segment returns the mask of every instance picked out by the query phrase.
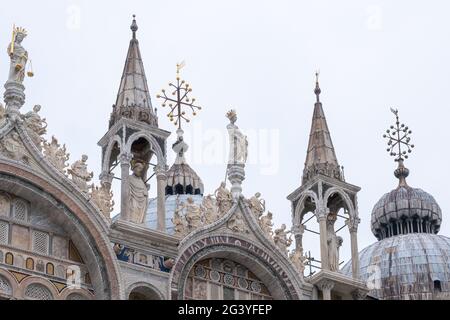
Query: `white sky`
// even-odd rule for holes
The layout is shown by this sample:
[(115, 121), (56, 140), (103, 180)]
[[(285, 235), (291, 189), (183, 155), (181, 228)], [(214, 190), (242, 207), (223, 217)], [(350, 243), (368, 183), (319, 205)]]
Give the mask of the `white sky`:
[[(22, 112), (30, 110), (34, 104), (40, 104), (49, 124), (48, 131), (68, 146), (72, 162), (86, 152), (89, 165), (97, 177), (100, 172), (100, 149), (96, 144), (106, 131), (112, 105), (115, 101), (130, 36), (131, 14), (136, 13), (139, 28), (138, 37), (154, 106), (158, 106), (156, 93), (174, 79), (176, 62), (186, 60), (183, 76), (193, 87), (193, 94), (204, 108), (193, 123), (186, 127), (186, 139), (190, 145), (191, 165), (203, 179), (207, 192), (213, 192), (224, 176), (225, 160), (211, 163), (211, 149), (225, 150), (226, 111), (232, 107), (238, 110), (238, 125), (249, 132), (252, 162), (247, 166), (243, 192), (248, 196), (260, 191), (267, 202), (267, 208), (274, 213), (276, 225), (291, 222), (290, 204), (285, 197), (300, 185), (314, 102), (314, 71), (320, 69), (321, 97), (339, 162), (344, 165), (347, 182), (363, 187), (359, 195), (360, 228), (359, 243), (360, 250), (375, 241), (370, 229), (370, 213), (375, 202), (398, 183), (393, 175), (395, 164), (386, 152), (382, 133), (394, 121), (388, 107), (394, 106), (399, 109), (401, 118), (412, 130), (416, 149), (406, 165), (411, 171), (408, 183), (432, 194), (441, 206), (444, 218), (440, 234), (450, 235), (448, 191), (449, 172), (446, 164), (450, 156), (448, 123), (450, 98), (448, 91), (450, 80), (450, 23), (447, 16), (450, 8), (448, 1), (234, 1), (16, 1), (0, 2), (0, 43), (5, 49), (0, 57), (0, 82), (6, 81), (9, 67), (6, 48), (11, 38), (12, 23), (27, 28), (29, 35), (23, 43), (33, 61), (35, 77), (25, 80), (27, 99)], [(173, 131), (174, 127), (160, 111), (160, 127)], [(317, 252), (318, 240), (305, 248)], [(169, 165), (173, 159), (173, 153), (169, 148)], [(176, 137), (171, 134), (169, 147)]]

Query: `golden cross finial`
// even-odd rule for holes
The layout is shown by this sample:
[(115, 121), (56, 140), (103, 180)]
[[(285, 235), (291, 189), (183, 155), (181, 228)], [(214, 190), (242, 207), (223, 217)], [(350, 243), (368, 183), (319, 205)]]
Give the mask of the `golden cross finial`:
[(203, 109), (199, 106), (194, 104), (196, 98), (189, 98), (189, 93), (192, 92), (192, 88), (190, 85), (180, 78), (180, 69), (185, 66), (185, 62), (183, 60), (181, 63), (177, 63), (176, 68), (176, 84), (172, 83), (169, 83), (169, 87), (173, 87), (175, 90), (168, 95), (164, 89), (161, 90), (161, 93), (156, 96), (159, 99), (163, 99), (161, 106), (164, 107), (168, 104), (170, 110), (167, 115), (171, 121), (181, 129), (181, 123), (183, 119), (187, 123), (191, 121), (186, 115), (184, 108), (190, 108), (193, 116), (198, 115), (196, 111)]

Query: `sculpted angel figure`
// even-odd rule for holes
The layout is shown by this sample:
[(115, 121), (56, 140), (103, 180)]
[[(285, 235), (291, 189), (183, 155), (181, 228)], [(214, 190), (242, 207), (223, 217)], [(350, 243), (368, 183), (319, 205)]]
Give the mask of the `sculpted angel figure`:
[(203, 200), (202, 204), (201, 209), (205, 218), (205, 222), (206, 224), (210, 224), (218, 220), (220, 216), (214, 200), (211, 195), (207, 195)]
[(286, 225), (282, 224), (280, 228), (275, 230), (273, 239), (276, 246), (281, 249), (281, 251), (285, 253), (287, 255), (288, 252), (287, 249), (292, 243), (291, 234), (288, 239), (288, 234), (292, 232), (290, 230), (286, 231)]
[(68, 169), (68, 173), (72, 176), (72, 180), (83, 192), (87, 193), (88, 191), (88, 183), (93, 177), (93, 172), (88, 172), (87, 165), (86, 161), (87, 163), (88, 156), (86, 155), (82, 155), (81, 159), (74, 162), (71, 167), (72, 168)]
[(129, 215), (129, 221), (139, 224), (143, 223), (145, 217), (148, 201), (148, 188), (147, 184), (143, 181), (145, 166), (144, 160), (136, 159), (131, 160), (131, 169), (133, 174), (128, 177), (129, 187), (128, 205)]
[(299, 272), (300, 275), (303, 276), (304, 271), (307, 258), (304, 254), (303, 256), (303, 250), (301, 247), (297, 249), (295, 249), (290, 253), (289, 257), (291, 261)]
[(244, 221), (241, 215), (237, 213), (235, 213), (230, 219), (228, 222), (228, 228), (235, 232), (237, 232), (239, 233), (247, 231), (247, 229)]
[(231, 208), (232, 206), (232, 195), (230, 191), (226, 188), (226, 183), (222, 182), (219, 187), (220, 188), (216, 189), (214, 194), (215, 196), (217, 205), (219, 209), (219, 213), (222, 215), (226, 214)]
[(260, 199), (261, 194), (258, 192), (248, 200), (249, 205), (252, 212), (257, 219), (259, 219), (265, 210), (265, 201), (264, 199)]
[(42, 136), (47, 132), (47, 126), (46, 119), (41, 117), (39, 114), (41, 107), (40, 105), (34, 105), (33, 110), (27, 113), (22, 117), (27, 127), (31, 138), (37, 147), (40, 149), (41, 145), (44, 140)]
[(272, 220), (273, 216), (272, 212), (269, 211), (266, 215), (262, 216), (259, 221), (261, 227), (264, 233), (270, 238), (272, 237), (273, 233), (272, 228), (274, 224), (273, 224)]
[(22, 83), (24, 79), (25, 75), (25, 71), (26, 65), (28, 58), (28, 52), (23, 48), (21, 43), (26, 36), (27, 35), (25, 29), (21, 28), (14, 28), (13, 33), (13, 37), (12, 41), (9, 45), (7, 51), (10, 58), (10, 68), (8, 81), (12, 81)]
[(186, 202), (185, 202), (183, 206), (185, 209), (185, 217), (188, 225), (189, 231), (192, 231), (202, 226), (202, 217), (200, 209), (200, 207), (193, 202), (195, 201), (191, 198), (193, 197), (188, 197)]
[(187, 232), (187, 225), (186, 221), (182, 215), (180, 213), (183, 207), (178, 207), (178, 200), (177, 203), (177, 209), (175, 210), (174, 215), (172, 219), (172, 222), (174, 226), (174, 229), (175, 235), (180, 236), (184, 236)]

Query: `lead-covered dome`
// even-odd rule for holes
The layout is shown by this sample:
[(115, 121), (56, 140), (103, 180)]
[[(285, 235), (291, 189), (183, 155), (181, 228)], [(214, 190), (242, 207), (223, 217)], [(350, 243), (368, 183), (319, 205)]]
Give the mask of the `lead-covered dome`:
[(442, 218), (441, 210), (434, 197), (421, 189), (408, 186), (406, 182), (406, 178), (409, 174), (409, 170), (403, 166), (403, 161), (401, 161), (397, 170), (395, 170), (395, 175), (400, 181), (398, 187), (390, 192), (385, 194), (381, 198), (375, 205), (372, 211), (371, 218), (372, 231), (378, 240), (384, 239), (392, 236), (411, 233), (427, 233), (436, 234), (439, 230)]
[[(421, 233), (423, 234), (412, 233), (414, 234), (399, 235), (381, 240), (362, 250), (359, 255), (360, 271), (360, 279), (366, 282), (370, 290), (369, 294), (376, 298), (386, 300), (415, 300), (450, 299), (450, 238), (439, 235)], [(344, 266), (341, 272), (347, 275), (351, 275), (352, 271), (351, 261)]]

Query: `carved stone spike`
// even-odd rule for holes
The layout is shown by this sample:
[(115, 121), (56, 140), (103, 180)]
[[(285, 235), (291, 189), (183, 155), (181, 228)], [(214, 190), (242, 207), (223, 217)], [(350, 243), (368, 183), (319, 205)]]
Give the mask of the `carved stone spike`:
[(43, 149), (44, 155), (47, 159), (53, 166), (64, 174), (66, 174), (65, 168), (69, 165), (66, 163), (69, 159), (69, 155), (67, 152), (65, 144), (61, 147), (56, 138), (53, 135), (51, 142), (44, 142)]
[(99, 187), (96, 186), (95, 187), (93, 183), (90, 188), (91, 188), (91, 198), (94, 203), (105, 217), (110, 218), (110, 215), (113, 210), (114, 206), (113, 195), (112, 191), (109, 189), (103, 184)]
[(199, 206), (195, 204), (193, 199), (190, 197), (188, 197), (186, 202), (184, 203), (184, 207), (186, 211), (185, 216), (186, 219), (189, 232), (191, 232), (197, 229), (202, 226), (202, 216), (201, 211)]

